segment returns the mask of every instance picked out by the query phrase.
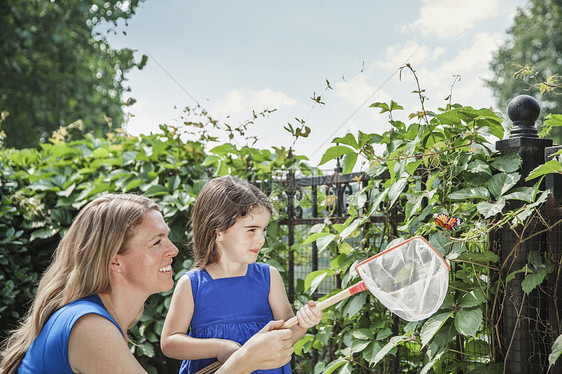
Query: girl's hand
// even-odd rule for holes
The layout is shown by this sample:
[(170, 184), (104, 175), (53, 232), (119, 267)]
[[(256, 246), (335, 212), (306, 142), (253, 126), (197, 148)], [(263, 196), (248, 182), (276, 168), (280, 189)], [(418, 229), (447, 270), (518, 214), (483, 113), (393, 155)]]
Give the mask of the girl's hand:
[(315, 301), (308, 301), (308, 303), (301, 308), (297, 313), (298, 323), (299, 327), (306, 329), (310, 328), (317, 325), (322, 319), (323, 315), (322, 311), (317, 307)]
[(238, 343), (234, 341), (224, 339), (226, 340), (221, 340), (221, 342), (219, 350), (217, 356), (218, 361), (222, 363), (225, 363), (228, 358), (242, 346)]

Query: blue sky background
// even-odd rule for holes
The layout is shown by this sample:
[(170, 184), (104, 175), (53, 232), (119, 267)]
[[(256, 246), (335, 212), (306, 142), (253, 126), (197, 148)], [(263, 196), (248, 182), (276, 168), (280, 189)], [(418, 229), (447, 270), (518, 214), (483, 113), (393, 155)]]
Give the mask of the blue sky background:
[[(400, 119), (407, 122), (408, 113), (419, 110), (419, 103), (412, 91), (416, 89), (412, 75), (404, 70), (401, 79), (398, 70), (406, 61), (412, 64), (428, 98), (426, 108), (434, 110), (445, 105), (456, 75), (461, 77), (453, 86), (453, 101), (477, 108), (496, 106), (495, 101), (481, 79), (490, 77), (489, 64), (492, 54), (507, 37), (506, 31), (512, 24), (516, 9), (527, 4), (522, 0), (444, 0), (400, 1), (364, 0), (348, 1), (320, 0), (298, 1), (232, 0), (198, 1), (174, 0), (145, 0), (127, 25), (122, 24), (108, 38), (113, 48), (130, 48), (137, 51), (137, 59), (143, 54), (150, 56), (145, 69), (129, 73), (130, 96), (138, 100), (130, 109), (131, 115), (126, 129), (133, 134), (159, 132), (158, 125), (163, 123), (177, 125), (183, 108), (200, 104), (215, 118), (235, 127), (250, 118), (253, 110), (273, 109), (277, 111), (251, 125), (249, 133), (261, 137), (255, 147), (290, 146), (293, 138), (282, 128), (289, 122), (296, 126), (295, 118), (304, 119), (312, 131), (308, 139), (300, 139), (294, 146), (296, 153), (307, 155), (315, 167), (333, 138), (358, 131), (381, 133), (389, 129), (388, 118), (369, 106), (372, 102), (393, 100), (405, 107)], [(324, 105), (315, 104), (311, 99), (314, 93), (319, 94), (326, 88), (326, 79), (332, 87), (322, 97)], [(245, 145), (244, 139), (236, 139), (234, 144)]]

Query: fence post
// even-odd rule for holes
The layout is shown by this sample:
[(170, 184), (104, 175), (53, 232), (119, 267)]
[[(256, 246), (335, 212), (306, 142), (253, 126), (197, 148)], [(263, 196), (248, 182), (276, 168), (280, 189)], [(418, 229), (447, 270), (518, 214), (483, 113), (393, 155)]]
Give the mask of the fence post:
[[(537, 289), (526, 295), (522, 289), (521, 282), (524, 278), (523, 273), (518, 273), (515, 279), (505, 285), (505, 295), (499, 323), (501, 330), (500, 348), (504, 359), (504, 373), (514, 374), (537, 373), (545, 373), (548, 366), (549, 339), (540, 323), (548, 320), (548, 297)], [(502, 153), (516, 152), (522, 158), (520, 186), (532, 186), (536, 181), (524, 181), (533, 169), (545, 162), (545, 148), (552, 145), (552, 140), (538, 138), (535, 122), (540, 113), (540, 106), (532, 96), (520, 95), (511, 100), (508, 107), (508, 114), (513, 123), (509, 138), (496, 142), (496, 150)], [(507, 274), (525, 267), (530, 253), (538, 251), (543, 254), (546, 250), (546, 235), (538, 235), (532, 240), (521, 241), (521, 235), (528, 236), (541, 230), (540, 222), (532, 222), (523, 233), (521, 229), (515, 231), (509, 227), (504, 227), (490, 235), (492, 248), (500, 254), (502, 265), (502, 279), (506, 279)], [(512, 202), (508, 208), (513, 209), (516, 205)]]

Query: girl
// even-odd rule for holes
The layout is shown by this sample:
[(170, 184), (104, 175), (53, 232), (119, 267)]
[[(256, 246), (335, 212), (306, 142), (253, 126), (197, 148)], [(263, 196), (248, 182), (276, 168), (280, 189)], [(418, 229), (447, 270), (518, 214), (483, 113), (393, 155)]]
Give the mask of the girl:
[[(180, 374), (194, 373), (217, 360), (223, 362), (270, 320), (287, 320), (295, 315), (287, 298), (284, 285), (278, 270), (263, 263), (256, 263), (259, 252), (265, 241), (264, 237), (273, 209), (266, 196), (255, 186), (236, 178), (226, 176), (211, 180), (205, 185), (195, 203), (192, 219), (194, 258), (197, 267), (181, 277), (174, 292), (169, 310), (163, 326), (161, 345), (164, 354), (173, 358), (185, 360), (181, 365)], [(312, 301), (297, 312), (299, 324), (292, 328), (293, 343), (299, 340), (307, 330), (320, 322), (323, 314)], [(290, 364), (266, 372), (269, 373), (291, 373)]]

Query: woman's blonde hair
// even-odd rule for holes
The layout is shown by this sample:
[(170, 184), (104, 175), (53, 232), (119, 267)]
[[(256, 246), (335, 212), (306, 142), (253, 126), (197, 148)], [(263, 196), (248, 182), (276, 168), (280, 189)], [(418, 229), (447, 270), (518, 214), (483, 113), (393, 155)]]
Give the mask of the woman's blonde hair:
[(215, 243), (217, 233), (222, 232), (233, 226), (238, 218), (246, 216), (255, 207), (265, 208), (271, 215), (273, 211), (273, 206), (262, 191), (248, 182), (231, 176), (224, 176), (208, 181), (201, 191), (195, 203), (191, 221), (193, 236), (193, 250), (196, 267), (201, 267), (218, 262), (220, 258)]
[(63, 306), (75, 300), (92, 295), (111, 291), (110, 264), (116, 254), (125, 252), (133, 228), (141, 222), (145, 213), (152, 209), (159, 210), (159, 206), (145, 196), (130, 194), (108, 194), (95, 199), (83, 208), (79, 213), (66, 234), (60, 242), (54, 254), (52, 262), (45, 271), (39, 284), (36, 296), (30, 309), (20, 324), (3, 343), (1, 355), (0, 373), (15, 373), (26, 352), (52, 314)]

